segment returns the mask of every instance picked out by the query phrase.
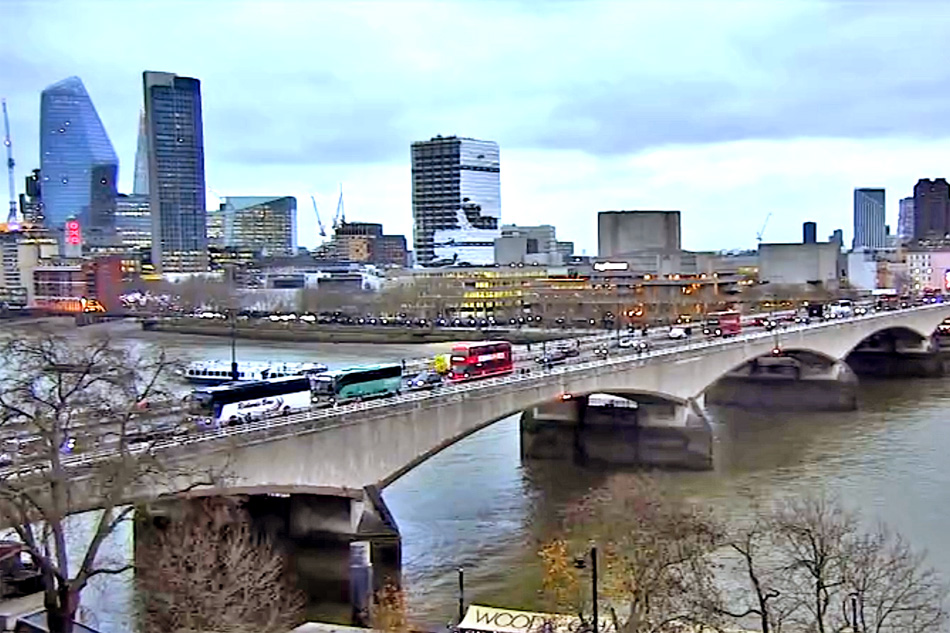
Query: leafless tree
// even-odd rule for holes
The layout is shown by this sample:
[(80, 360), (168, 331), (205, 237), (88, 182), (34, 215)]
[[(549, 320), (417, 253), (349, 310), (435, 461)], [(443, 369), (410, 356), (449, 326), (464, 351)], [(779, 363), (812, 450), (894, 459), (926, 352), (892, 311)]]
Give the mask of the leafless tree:
[[(696, 596), (712, 594), (709, 585), (713, 578), (709, 555), (719, 544), (718, 526), (710, 514), (664, 493), (656, 483), (643, 476), (623, 475), (614, 477), (602, 489), (588, 496), (569, 512), (565, 520), (564, 546), (555, 542), (546, 544), (541, 551), (547, 576), (546, 589), (559, 593), (560, 606), (587, 583), (578, 579), (579, 571), (570, 564), (569, 551), (584, 551), (582, 543), (591, 540), (597, 543), (602, 560), (599, 586), (606, 611), (617, 631), (628, 633), (656, 632), (668, 630), (674, 623), (697, 622), (713, 624), (719, 616)], [(582, 618), (590, 609), (589, 603), (580, 602), (575, 605)]]
[[(181, 476), (159, 462), (151, 444), (135, 442), (145, 405), (168, 397), (166, 375), (172, 364), (162, 352), (149, 350), (137, 352), (121, 347), (106, 338), (79, 341), (41, 330), (31, 335), (8, 338), (0, 343), (0, 350), (6, 366), (0, 381), (0, 437), (9, 456), (7, 464), (0, 469), (0, 523), (14, 531), (36, 564), (41, 577), (49, 629), (55, 633), (71, 633), (83, 589), (96, 576), (121, 574), (131, 568), (127, 561), (104, 561), (100, 551), (104, 542), (130, 515), (129, 498)], [(92, 535), (87, 543), (80, 543), (66, 532), (69, 515), (94, 509)]]
[(302, 594), (291, 585), (283, 555), (253, 527), (250, 518), (236, 499), (206, 498), (179, 504), (184, 509), (163, 527), (154, 531), (155, 537), (149, 544), (148, 564), (136, 568), (136, 583), (140, 593), (145, 633), (284, 633), (300, 623), (305, 600)]
[(620, 632), (673, 631), (687, 622), (718, 631), (729, 626), (756, 627), (763, 633), (779, 633), (783, 630), (840, 633), (845, 630), (875, 633), (942, 631), (948, 621), (946, 606), (948, 587), (902, 537), (882, 527), (867, 532), (858, 517), (833, 498), (815, 496), (789, 500), (770, 508), (753, 507), (748, 522), (720, 521), (663, 492), (661, 488), (643, 477), (618, 477), (570, 510), (563, 535), (543, 545), (540, 552), (545, 567), (545, 590), (558, 610), (576, 610), (582, 617), (587, 610), (585, 583), (570, 560), (586, 538), (595, 540), (602, 554), (601, 608), (606, 608)]

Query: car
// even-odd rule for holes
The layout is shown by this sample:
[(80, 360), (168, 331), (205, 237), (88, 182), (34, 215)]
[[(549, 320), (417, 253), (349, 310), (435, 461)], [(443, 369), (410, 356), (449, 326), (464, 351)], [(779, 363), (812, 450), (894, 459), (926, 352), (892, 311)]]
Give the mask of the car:
[(443, 383), (443, 376), (437, 372), (430, 370), (426, 370), (421, 372), (409, 380), (407, 384), (409, 389), (415, 390), (426, 389), (431, 389)]
[(580, 352), (578, 346), (574, 345), (563, 345), (558, 347), (555, 351), (560, 354), (564, 355), (566, 357), (575, 357), (579, 356)]
[(560, 364), (566, 362), (567, 354), (563, 353), (558, 350), (553, 351), (542, 355), (536, 358), (535, 362), (540, 365), (547, 365)]
[(857, 306), (854, 310), (854, 315), (858, 316), (862, 315), (867, 314), (867, 308), (863, 306)]
[(683, 328), (675, 327), (671, 327), (668, 333), (668, 338), (675, 340), (685, 339), (687, 336), (686, 332)]
[(593, 354), (598, 357), (606, 358), (609, 354), (609, 350), (606, 346), (602, 346), (593, 350)]

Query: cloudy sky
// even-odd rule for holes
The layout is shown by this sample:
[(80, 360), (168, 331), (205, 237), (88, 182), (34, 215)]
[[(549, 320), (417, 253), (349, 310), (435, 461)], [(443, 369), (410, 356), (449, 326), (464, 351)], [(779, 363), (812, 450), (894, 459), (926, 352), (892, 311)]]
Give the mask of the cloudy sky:
[(608, 209), (681, 209), (687, 249), (750, 248), (768, 212), (774, 213), (765, 234), (766, 241), (799, 241), (801, 221), (818, 220), (820, 236), (841, 226), (850, 240), (853, 187), (886, 186), (889, 223), (896, 227), (897, 203), (920, 177), (950, 176), (950, 3), (931, 1), (805, 2), (666, 0), (659, 2), (508, 1), (413, 2), (170, 0), (0, 0), (0, 93), (9, 103), (19, 182), (38, 162), (39, 91), (70, 74), (83, 79), (120, 157), (120, 190), (130, 191), (144, 69), (170, 71), (202, 80), (207, 183), (216, 195), (295, 195), (298, 199), (301, 244), (312, 245), (319, 239), (308, 196), (315, 195), (325, 218), (333, 213), (339, 183), (344, 184), (347, 219), (383, 222), (387, 231), (411, 234), (410, 143), (442, 133), (494, 140), (501, 145), (502, 221), (523, 224), (552, 223), (582, 251), (596, 253), (596, 211)]

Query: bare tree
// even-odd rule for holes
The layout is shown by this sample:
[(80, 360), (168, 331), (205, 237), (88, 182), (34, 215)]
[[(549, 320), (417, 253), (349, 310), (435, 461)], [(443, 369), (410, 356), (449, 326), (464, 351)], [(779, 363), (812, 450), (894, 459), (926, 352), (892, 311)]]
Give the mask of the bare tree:
[(291, 585), (283, 555), (253, 527), (249, 516), (236, 499), (206, 498), (180, 504), (186, 510), (154, 532), (155, 538), (148, 546), (151, 554), (147, 564), (136, 569), (136, 581), (140, 592), (145, 633), (205, 633), (283, 633), (300, 623), (305, 600), (302, 594)]
[(746, 581), (739, 590), (722, 591), (709, 601), (712, 609), (739, 622), (751, 616), (756, 618), (763, 633), (780, 632), (785, 624), (794, 630), (837, 632), (847, 629), (871, 633), (939, 631), (947, 622), (946, 599), (947, 587), (934, 570), (926, 566), (924, 556), (913, 551), (903, 538), (884, 527), (865, 532), (857, 515), (846, 510), (837, 499), (816, 496), (788, 501), (771, 510), (757, 513), (752, 524), (732, 529), (725, 542), (729, 551), (737, 555), (738, 578)]
[[(708, 513), (664, 493), (657, 484), (642, 476), (624, 475), (612, 478), (604, 488), (581, 501), (566, 517), (563, 545), (556, 542), (546, 544), (541, 551), (547, 577), (546, 589), (558, 592), (560, 606), (587, 583), (579, 579), (579, 571), (570, 565), (569, 552), (584, 547), (581, 543), (592, 541), (596, 543), (603, 559), (600, 589), (603, 605), (616, 630), (628, 633), (667, 631), (674, 623), (697, 622), (713, 624), (718, 617), (699, 596), (711, 595), (709, 585), (713, 578), (709, 556), (718, 544), (718, 526)], [(576, 602), (577, 613), (583, 618), (590, 608), (589, 602)]]
[(747, 523), (721, 522), (675, 498), (663, 494), (659, 486), (642, 477), (617, 478), (570, 510), (563, 535), (543, 545), (540, 552), (545, 572), (544, 589), (556, 609), (576, 611), (583, 618), (589, 607), (585, 582), (571, 561), (584, 539), (594, 539), (602, 553), (601, 608), (605, 607), (619, 632), (674, 631), (688, 622), (716, 631), (729, 624), (774, 633), (784, 630), (838, 633), (847, 630), (865, 633), (924, 633), (946, 627), (948, 586), (901, 537), (883, 527), (866, 532), (856, 514), (845, 509), (838, 500), (820, 496), (789, 500), (765, 511), (755, 506)]
[[(106, 338), (78, 342), (60, 335), (41, 331), (3, 341), (0, 350), (6, 366), (0, 385), (0, 434), (13, 462), (0, 470), (0, 523), (13, 529), (34, 561), (41, 577), (49, 629), (55, 633), (71, 633), (83, 589), (95, 576), (121, 574), (130, 569), (128, 561), (104, 561), (100, 551), (104, 542), (130, 515), (129, 497), (144, 491), (157, 489), (161, 478), (178, 476), (158, 462), (149, 444), (133, 444), (145, 404), (167, 397), (165, 377), (172, 364), (163, 353), (148, 350), (139, 353), (120, 347)], [(79, 543), (66, 532), (69, 515), (95, 509), (92, 535), (87, 543)]]

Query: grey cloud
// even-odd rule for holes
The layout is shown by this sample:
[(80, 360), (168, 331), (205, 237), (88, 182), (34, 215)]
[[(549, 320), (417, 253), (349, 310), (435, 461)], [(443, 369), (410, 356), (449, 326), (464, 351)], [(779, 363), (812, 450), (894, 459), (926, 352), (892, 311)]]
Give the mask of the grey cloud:
[[(950, 46), (944, 35), (950, 25), (950, 15), (917, 16), (847, 4), (843, 7), (832, 6), (830, 27), (800, 20), (774, 26), (759, 34), (737, 39), (732, 45), (744, 64), (708, 79), (672, 74), (666, 80), (629, 71), (610, 84), (589, 86), (582, 83), (553, 92), (556, 104), (549, 114), (519, 131), (516, 142), (541, 148), (574, 149), (598, 155), (622, 154), (672, 144), (707, 144), (754, 139), (907, 137), (930, 138), (950, 136), (950, 73), (940, 61), (950, 56)], [(927, 11), (932, 5), (909, 7)]]
[[(404, 107), (397, 102), (383, 102), (346, 104), (330, 102), (310, 104), (297, 103), (293, 117), (269, 115), (262, 109), (247, 107), (233, 107), (218, 108), (205, 120), (206, 134), (214, 144), (207, 142), (219, 159), (238, 164), (331, 164), (368, 163), (404, 160), (408, 152), (400, 122), (405, 113)], [(248, 133), (234, 133), (243, 129)]]

